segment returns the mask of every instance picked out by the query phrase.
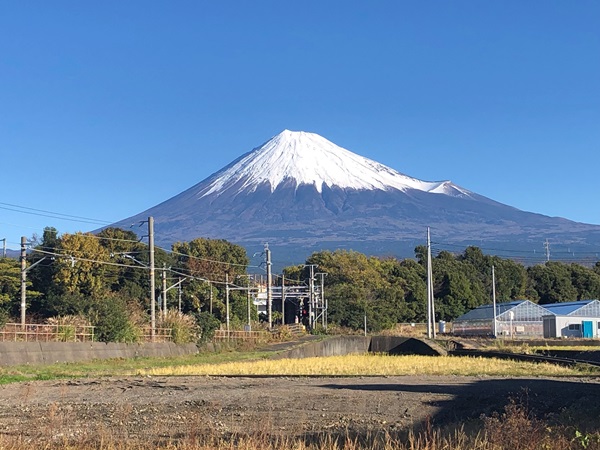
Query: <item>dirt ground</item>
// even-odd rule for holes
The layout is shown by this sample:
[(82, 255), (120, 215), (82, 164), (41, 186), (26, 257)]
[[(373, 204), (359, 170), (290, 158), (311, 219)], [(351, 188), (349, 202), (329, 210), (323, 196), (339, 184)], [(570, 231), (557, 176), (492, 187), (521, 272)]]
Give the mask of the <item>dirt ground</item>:
[(207, 434), (265, 433), (292, 436), (310, 436), (337, 432), (398, 431), (423, 426), (428, 419), (435, 425), (450, 427), (458, 423), (475, 423), (481, 415), (501, 411), (511, 397), (523, 401), (535, 415), (560, 423), (577, 422), (578, 429), (600, 429), (600, 379), (579, 379), (463, 377), (403, 376), (401, 377), (151, 377), (111, 378), (28, 382), (0, 386), (0, 431), (5, 436), (20, 436), (26, 440), (45, 439), (91, 439), (101, 436), (132, 441), (161, 442), (186, 439)]

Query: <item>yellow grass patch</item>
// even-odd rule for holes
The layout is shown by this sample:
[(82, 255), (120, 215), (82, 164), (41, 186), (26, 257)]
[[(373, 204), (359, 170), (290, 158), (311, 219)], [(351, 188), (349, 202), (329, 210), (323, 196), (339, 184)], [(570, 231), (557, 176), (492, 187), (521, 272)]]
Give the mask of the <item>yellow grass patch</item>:
[(500, 376), (564, 376), (581, 375), (581, 370), (545, 363), (534, 363), (486, 358), (454, 357), (367, 355), (348, 355), (344, 356), (320, 357), (297, 359), (265, 360), (214, 364), (162, 367), (138, 370), (135, 374), (142, 375), (276, 375), (287, 376), (300, 375), (342, 376), (373, 375), (384, 376), (407, 375), (450, 375), (473, 376), (481, 375)]

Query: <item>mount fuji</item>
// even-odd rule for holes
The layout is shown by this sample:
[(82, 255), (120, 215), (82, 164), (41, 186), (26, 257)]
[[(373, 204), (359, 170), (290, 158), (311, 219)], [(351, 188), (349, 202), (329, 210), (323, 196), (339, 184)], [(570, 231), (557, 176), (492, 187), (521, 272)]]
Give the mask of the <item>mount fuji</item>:
[(177, 241), (187, 241), (200, 237), (224, 239), (246, 247), (250, 254), (261, 249), (266, 241), (286, 264), (297, 264), (314, 251), (339, 248), (350, 249), (373, 255), (407, 257), (412, 256), (415, 246), (424, 244), (427, 226), (431, 228), (435, 241), (458, 246), (458, 252), (468, 245), (490, 246), (498, 250), (536, 251), (542, 257), (544, 240), (570, 247), (569, 251), (598, 251), (600, 244), (600, 227), (523, 211), (474, 193), (449, 181), (427, 182), (405, 175), (389, 167), (346, 150), (316, 134), (285, 130), (262, 145), (243, 155), (221, 170), (176, 196), (141, 213), (111, 225), (127, 229), (133, 223), (154, 217), (156, 242), (164, 248)]

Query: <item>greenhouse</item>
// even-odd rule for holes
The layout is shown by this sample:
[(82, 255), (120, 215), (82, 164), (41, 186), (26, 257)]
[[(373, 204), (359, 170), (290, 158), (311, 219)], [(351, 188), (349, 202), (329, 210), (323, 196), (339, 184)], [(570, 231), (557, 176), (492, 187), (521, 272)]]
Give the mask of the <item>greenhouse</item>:
[[(516, 300), (508, 303), (497, 303), (496, 308), (496, 336), (501, 337), (543, 337), (543, 317), (552, 314), (549, 310), (528, 300)], [(481, 306), (455, 319), (452, 325), (452, 332), (457, 335), (463, 335), (494, 336), (494, 309), (492, 304)]]

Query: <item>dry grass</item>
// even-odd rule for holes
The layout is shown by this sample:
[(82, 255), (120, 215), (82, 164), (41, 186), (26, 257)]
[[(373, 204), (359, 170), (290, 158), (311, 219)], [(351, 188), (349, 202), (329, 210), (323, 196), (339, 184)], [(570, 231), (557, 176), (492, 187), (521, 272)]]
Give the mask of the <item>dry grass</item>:
[(582, 370), (545, 363), (534, 363), (485, 358), (449, 357), (366, 355), (347, 355), (345, 356), (319, 357), (298, 359), (267, 360), (213, 364), (161, 367), (137, 370), (134, 375), (257, 375), (306, 376), (310, 375), (329, 376), (387, 376), (410, 375), (505, 376), (574, 376), (582, 374)]

